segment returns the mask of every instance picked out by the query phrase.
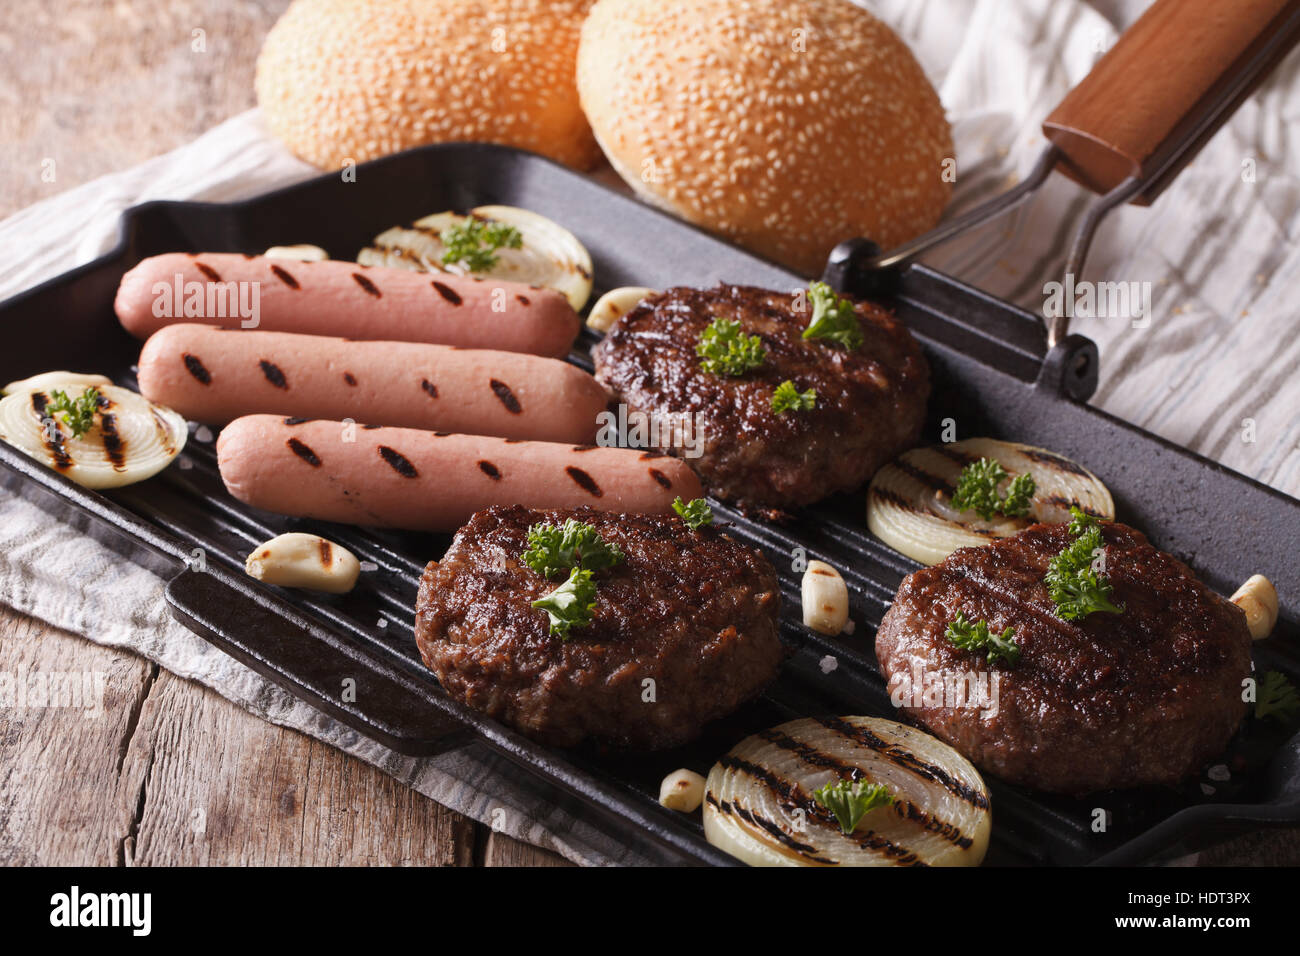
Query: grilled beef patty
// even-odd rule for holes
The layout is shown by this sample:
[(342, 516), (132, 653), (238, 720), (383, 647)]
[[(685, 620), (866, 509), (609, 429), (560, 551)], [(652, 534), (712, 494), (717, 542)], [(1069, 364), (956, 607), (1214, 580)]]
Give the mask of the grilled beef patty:
[[(422, 578), (417, 604), (416, 639), (424, 661), (452, 696), (544, 743), (571, 747), (588, 738), (618, 746), (652, 749), (672, 747), (695, 737), (706, 722), (727, 715), (773, 680), (784, 653), (776, 632), (780, 597), (776, 574), (766, 557), (709, 526), (693, 532), (677, 516), (610, 514), (585, 508), (574, 511), (537, 511), (514, 506), (489, 508), (474, 515), (458, 533), (442, 561), (429, 564)], [(592, 622), (564, 639), (549, 634), (547, 613), (530, 605), (563, 582), (559, 576), (548, 580), (521, 561), (530, 525), (545, 522), (562, 524), (568, 516), (591, 525), (626, 554), (623, 563), (595, 572), (598, 594)]]
[[(659, 441), (656, 448), (688, 458), (710, 494), (752, 510), (793, 508), (863, 484), (881, 465), (918, 441), (929, 391), (929, 367), (912, 335), (883, 308), (863, 301), (855, 306), (865, 338), (862, 346), (850, 352), (820, 339), (802, 339), (810, 314), (795, 312), (793, 295), (750, 287), (721, 285), (709, 291), (677, 287), (649, 297), (621, 318), (593, 352), (596, 378), (634, 413), (689, 414), (703, 433), (704, 451), (698, 459), (683, 455), (683, 448)], [(701, 334), (717, 317), (739, 321), (742, 333), (761, 336), (767, 353), (763, 366), (738, 378), (704, 372), (695, 349)], [(788, 379), (801, 391), (816, 388), (815, 408), (774, 413), (770, 405), (775, 388)]]
[[(1106, 574), (1122, 614), (1099, 612), (1075, 622), (1061, 620), (1042, 580), (1050, 560), (1072, 542), (1067, 525), (1035, 525), (1016, 536), (981, 547), (959, 549), (939, 565), (912, 573), (903, 582), (877, 633), (876, 650), (881, 669), (908, 714), (989, 772), (1031, 788), (1072, 794), (1181, 781), (1223, 750), (1245, 715), (1242, 681), (1251, 674), (1251, 640), (1242, 611), (1204, 586), (1182, 562), (1152, 547), (1141, 533), (1119, 523), (1103, 523)], [(916, 664), (922, 675), (988, 672), (998, 675), (996, 715), (912, 696)], [(947, 640), (944, 629), (960, 610), (970, 622), (986, 620), (993, 631), (1011, 627), (1022, 651), (1018, 664), (987, 663), (983, 653), (958, 649)]]

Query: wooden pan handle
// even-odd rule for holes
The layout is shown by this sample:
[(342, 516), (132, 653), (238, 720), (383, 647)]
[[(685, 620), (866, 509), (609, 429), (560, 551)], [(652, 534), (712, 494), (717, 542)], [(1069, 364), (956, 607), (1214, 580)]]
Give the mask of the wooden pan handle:
[(1153, 201), (1300, 38), (1300, 0), (1157, 0), (1050, 114), (1042, 129), (1061, 154), (1057, 168), (1095, 192), (1108, 192), (1130, 177), (1140, 177), (1145, 186), (1131, 201), (1142, 206)]

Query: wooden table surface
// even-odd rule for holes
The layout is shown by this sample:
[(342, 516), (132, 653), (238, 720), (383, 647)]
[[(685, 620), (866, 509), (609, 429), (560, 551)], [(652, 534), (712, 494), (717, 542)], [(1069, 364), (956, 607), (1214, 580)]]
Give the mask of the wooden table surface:
[[(278, 864), (567, 865), (560, 857), (503, 837), (397, 783), (372, 767), (301, 734), (265, 723), (203, 687), (178, 678), (134, 654), (104, 648), (0, 607), (0, 672), (103, 672), (108, 675), (104, 715), (94, 721), (71, 709), (0, 710), (0, 864), (126, 865), (169, 864)], [(186, 143), (219, 122), (254, 105), (252, 70), (261, 39), (289, 0), (8, 0), (0, 33), (0, 142), (5, 161), (0, 216), (103, 174), (122, 169)], [(1204, 863), (1297, 863), (1297, 834), (1274, 831), (1249, 835), (1203, 854)], [(53, 183), (43, 179), (44, 160), (55, 159)], [(203, 30), (204, 52), (191, 49), (195, 30)]]

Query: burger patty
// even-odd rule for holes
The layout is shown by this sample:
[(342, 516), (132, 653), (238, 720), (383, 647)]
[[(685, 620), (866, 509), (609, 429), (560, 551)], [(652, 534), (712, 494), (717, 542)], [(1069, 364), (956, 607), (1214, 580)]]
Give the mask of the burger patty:
[[(1246, 713), (1241, 682), (1251, 674), (1251, 640), (1242, 610), (1204, 586), (1183, 563), (1151, 546), (1140, 532), (1118, 523), (1102, 523), (1106, 575), (1122, 613), (1097, 612), (1075, 622), (1060, 619), (1043, 580), (1049, 561), (1073, 541), (1066, 525), (1034, 525), (1016, 536), (981, 547), (959, 549), (938, 565), (912, 573), (903, 582), (877, 633), (876, 652), (895, 702), (902, 700), (905, 712), (985, 769), (1007, 780), (1040, 790), (1078, 794), (1107, 789), (1177, 783), (1222, 752)], [(917, 696), (917, 680), (930, 675), (960, 675), (984, 671), (997, 676), (996, 711), (954, 706), (957, 701)], [(959, 611), (970, 621), (986, 620), (994, 632), (1011, 626), (1022, 652), (1017, 663), (988, 664), (984, 653), (957, 649), (944, 634)]]
[[(883, 308), (863, 301), (854, 304), (864, 335), (864, 343), (852, 352), (823, 340), (801, 338), (809, 319), (807, 308), (795, 312), (795, 295), (742, 286), (720, 285), (710, 291), (676, 287), (647, 298), (621, 318), (593, 352), (596, 378), (634, 413), (690, 417), (703, 444), (702, 456), (691, 457), (681, 442), (653, 441), (656, 448), (688, 459), (710, 494), (752, 510), (793, 508), (861, 485), (882, 465), (919, 440), (929, 388), (929, 367), (912, 335)], [(703, 371), (696, 347), (702, 332), (718, 317), (739, 321), (743, 334), (760, 336), (767, 353), (763, 366), (736, 378)], [(815, 408), (774, 413), (771, 405), (775, 388), (788, 379), (801, 392), (816, 389)]]
[[(711, 527), (691, 531), (678, 516), (616, 514), (591, 510), (539, 511), (515, 506), (481, 510), (459, 531), (442, 561), (430, 563), (422, 577), (417, 604), (416, 639), (424, 661), (452, 696), (537, 740), (557, 746), (574, 746), (588, 738), (617, 746), (654, 749), (676, 746), (696, 736), (706, 722), (724, 716), (757, 693), (775, 677), (784, 653), (776, 631), (780, 597), (775, 570), (764, 556)], [(558, 576), (548, 580), (521, 561), (531, 524), (562, 524), (569, 516), (591, 525), (626, 556), (620, 564), (596, 572), (597, 599), (591, 624), (571, 630), (567, 640), (549, 633), (548, 613), (531, 605), (563, 582)]]

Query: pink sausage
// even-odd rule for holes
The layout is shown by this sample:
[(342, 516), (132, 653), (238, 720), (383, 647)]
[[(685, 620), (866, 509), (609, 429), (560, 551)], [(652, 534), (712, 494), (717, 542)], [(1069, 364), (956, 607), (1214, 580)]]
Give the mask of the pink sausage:
[(224, 327), (313, 334), (372, 340), (420, 342), (556, 356), (566, 355), (580, 329), (580, 320), (565, 298), (555, 291), (505, 281), (357, 265), (344, 261), (300, 262), (226, 253), (171, 253), (145, 259), (122, 277), (115, 302), (116, 315), (128, 332), (142, 340), (170, 323), (199, 321)]
[(524, 439), (573, 443), (591, 443), (597, 431), (596, 416), (607, 407), (607, 394), (591, 375), (565, 361), (525, 354), (401, 342), (359, 341), (276, 332), (229, 330), (194, 323), (168, 326), (148, 338), (139, 360), (138, 380), (141, 393), (193, 420), (222, 425), (242, 415), (268, 413)]
[(400, 428), (368, 428), (324, 420), (302, 421), (266, 415), (237, 418), (221, 432), (217, 444), (219, 470), (228, 491), (240, 501), (271, 512), (354, 524), (449, 532), (461, 527), (474, 512), (496, 504), (520, 504), (537, 509), (568, 509), (583, 505), (614, 512), (667, 513), (676, 495), (688, 500), (701, 496), (699, 480), (683, 461), (654, 452), (440, 433)]

